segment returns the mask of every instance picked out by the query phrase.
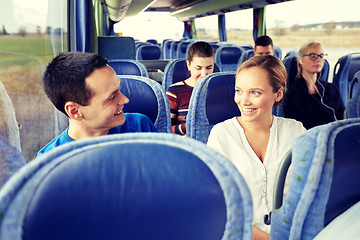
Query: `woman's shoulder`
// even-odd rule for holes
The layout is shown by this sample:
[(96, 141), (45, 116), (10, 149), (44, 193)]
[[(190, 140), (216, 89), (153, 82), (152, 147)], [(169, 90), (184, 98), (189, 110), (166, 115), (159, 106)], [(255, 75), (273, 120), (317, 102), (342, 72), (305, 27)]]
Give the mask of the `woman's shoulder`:
[(289, 118), (279, 117), (274, 116), (274, 117), (277, 121), (277, 123), (279, 127), (288, 131), (290, 130), (291, 131), (296, 129), (302, 131), (306, 131), (306, 130), (303, 125), (302, 122), (298, 121), (294, 119)]
[(215, 126), (211, 129), (215, 131), (217, 130), (220, 131), (231, 128), (236, 125), (234, 124), (238, 122), (237, 121), (236, 117), (234, 117), (232, 118), (228, 119), (214, 125)]

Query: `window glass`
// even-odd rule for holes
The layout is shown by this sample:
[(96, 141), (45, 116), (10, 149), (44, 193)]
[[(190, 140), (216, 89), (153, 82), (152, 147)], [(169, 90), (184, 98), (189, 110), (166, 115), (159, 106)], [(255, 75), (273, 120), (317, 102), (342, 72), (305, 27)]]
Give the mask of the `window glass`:
[(117, 35), (124, 36), (130, 36), (137, 40), (144, 42), (149, 39), (156, 39), (160, 43), (165, 39), (169, 39), (178, 40), (182, 38), (184, 27), (184, 23), (166, 13), (156, 12), (158, 13), (144, 12), (132, 17), (128, 17), (122, 20), (114, 25), (114, 31)]
[(203, 17), (195, 19), (195, 23), (197, 39), (199, 40), (210, 41), (219, 41), (218, 26), (218, 19), (217, 15), (210, 15), (212, 16)]
[(253, 29), (253, 11), (252, 9), (248, 9), (246, 10), (242, 10), (226, 13), (226, 21), (227, 37), (227, 41), (233, 43), (240, 45), (254, 45), (253, 38), (252, 27)]
[(22, 152), (25, 157), (28, 161), (34, 158), (38, 150), (51, 140), (59, 132), (54, 132), (54, 108), (43, 92), (41, 81), (44, 70), (49, 61), (58, 53), (63, 51), (67, 51), (67, 1), (49, 0), (7, 0), (1, 2), (0, 15), (0, 80), (4, 85), (14, 107), (18, 123), (20, 127), (20, 136)]

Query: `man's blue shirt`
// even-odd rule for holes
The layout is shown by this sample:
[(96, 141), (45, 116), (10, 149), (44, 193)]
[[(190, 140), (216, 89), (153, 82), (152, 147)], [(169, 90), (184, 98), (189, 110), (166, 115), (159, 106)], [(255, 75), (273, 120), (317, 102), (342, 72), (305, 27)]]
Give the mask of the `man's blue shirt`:
[[(136, 113), (125, 113), (124, 116), (125, 114), (126, 119), (123, 125), (116, 127), (113, 128), (109, 130), (108, 135), (112, 134), (116, 134), (136, 132), (157, 132), (157, 131), (155, 127), (149, 118), (144, 115)], [(44, 153), (49, 151), (54, 148), (63, 144), (74, 141), (74, 139), (70, 138), (68, 134), (68, 127), (64, 132), (50, 142), (38, 152), (37, 157), (38, 157)]]

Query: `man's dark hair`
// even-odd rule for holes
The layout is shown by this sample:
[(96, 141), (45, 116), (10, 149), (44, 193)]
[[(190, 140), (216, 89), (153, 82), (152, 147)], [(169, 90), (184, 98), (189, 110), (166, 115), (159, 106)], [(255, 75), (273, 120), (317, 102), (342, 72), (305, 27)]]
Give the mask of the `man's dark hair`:
[(258, 46), (264, 46), (262, 47), (270, 45), (273, 47), (273, 43), (272, 39), (268, 36), (264, 35), (265, 36), (258, 37), (255, 42), (255, 49), (257, 45)]
[(47, 67), (43, 75), (43, 84), (44, 90), (50, 100), (58, 110), (66, 114), (67, 115), (64, 108), (67, 101), (73, 101), (83, 106), (87, 106), (93, 94), (92, 90), (86, 87), (85, 79), (95, 70), (106, 66), (107, 63), (107, 59), (97, 54), (80, 52), (69, 52), (65, 53), (61, 53), (52, 60)]

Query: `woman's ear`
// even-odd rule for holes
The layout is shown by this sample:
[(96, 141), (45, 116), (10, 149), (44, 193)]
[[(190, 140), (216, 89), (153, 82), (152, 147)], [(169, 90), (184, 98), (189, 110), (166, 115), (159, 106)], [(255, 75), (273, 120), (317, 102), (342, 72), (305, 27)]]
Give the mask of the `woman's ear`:
[(190, 64), (191, 64), (189, 60), (186, 60), (187, 68), (190, 73)]
[(282, 87), (276, 92), (276, 96), (275, 100), (276, 102), (280, 102), (283, 97), (284, 93), (284, 88)]
[(83, 119), (83, 117), (79, 109), (79, 105), (76, 103), (72, 101), (69, 101), (65, 103), (65, 110), (68, 115), (70, 119), (79, 120)]

